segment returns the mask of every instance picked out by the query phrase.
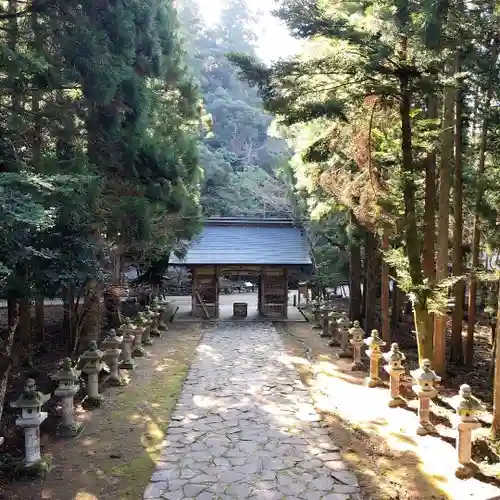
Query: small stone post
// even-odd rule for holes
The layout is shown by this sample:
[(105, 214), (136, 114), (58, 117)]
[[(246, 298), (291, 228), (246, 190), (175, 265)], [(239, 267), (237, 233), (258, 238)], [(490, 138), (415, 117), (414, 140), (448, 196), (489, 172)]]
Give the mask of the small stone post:
[(320, 310), (321, 312), (321, 322), (322, 330), (320, 334), (320, 337), (328, 337), (330, 336), (329, 325), (329, 314), (331, 310), (327, 305), (323, 305)]
[(53, 394), (61, 399), (62, 407), (62, 422), (58, 425), (57, 434), (63, 437), (76, 437), (81, 433), (82, 425), (74, 420), (74, 397), (79, 389), (78, 380), (81, 374), (81, 370), (74, 369), (70, 358), (65, 358), (61, 369), (50, 378), (58, 382), (58, 387)]
[(125, 385), (124, 381), (120, 374), (119, 367), (119, 358), (122, 351), (120, 348), (124, 337), (117, 336), (115, 329), (111, 329), (108, 335), (104, 340), (102, 344), (103, 348), (105, 349), (103, 359), (108, 364), (110, 371), (107, 381), (111, 386), (121, 386)]
[(339, 346), (339, 340), (338, 321), (341, 316), (334, 305), (330, 314), (330, 335), (331, 339), (328, 345), (331, 347)]
[(457, 451), (458, 465), (456, 472), (456, 476), (460, 478), (466, 478), (472, 476), (476, 468), (472, 460), (472, 431), (481, 427), (476, 417), (476, 414), (485, 410), (485, 408), (473, 395), (469, 385), (464, 384), (460, 387), (458, 404), (456, 408), (457, 416), (455, 422), (455, 426), (457, 430), (456, 449)]
[(147, 305), (144, 311), (138, 314), (137, 319), (139, 326), (142, 331), (142, 345), (147, 346), (154, 345), (150, 335), (151, 333), (151, 327), (152, 323), (151, 312)]
[(400, 395), (400, 377), (404, 374), (405, 370), (401, 363), (406, 359), (404, 354), (400, 351), (397, 343), (391, 343), (391, 350), (387, 353), (383, 354), (384, 359), (388, 364), (384, 366), (385, 371), (390, 375), (390, 391), (391, 399), (388, 404), (390, 408), (407, 405), (405, 401)]
[(98, 349), (96, 341), (92, 341), (87, 351), (85, 351), (81, 357), (82, 365), (82, 371), (88, 375), (88, 392), (85, 404), (90, 407), (97, 407), (101, 405), (103, 397), (99, 392), (99, 388), (98, 379), (102, 366), (101, 366), (104, 353)]
[[(338, 322), (339, 335), (340, 345), (340, 350), (338, 354), (338, 358), (350, 358), (352, 354), (349, 348), (349, 339), (350, 327), (351, 323), (345, 312), (341, 317)], [(359, 322), (358, 325), (359, 328)]]
[(366, 350), (366, 352), (370, 359), (370, 376), (366, 380), (368, 387), (375, 387), (380, 386), (382, 382), (379, 376), (379, 361), (382, 356), (381, 347), (385, 346), (386, 344), (379, 336), (378, 332), (375, 328), (371, 333), (370, 337), (364, 340), (364, 343), (370, 348)]
[(431, 368), (431, 363), (429, 359), (424, 359), (420, 368), (411, 372), (411, 375), (415, 381), (415, 385), (412, 388), (419, 399), (418, 419), (419, 423), (417, 429), (417, 435), (426, 435), (435, 432), (434, 426), (430, 422), (430, 400), (437, 395), (437, 390), (434, 386), (435, 383), (440, 381), (441, 377), (437, 376)]
[(40, 425), (47, 419), (47, 412), (41, 411), (43, 405), (51, 398), (50, 394), (43, 394), (36, 390), (36, 385), (34, 380), (30, 378), (26, 382), (23, 393), (19, 396), (17, 400), (11, 403), (12, 407), (21, 409), (22, 414), (16, 421), (16, 425), (24, 429), (25, 441), (25, 465), (27, 469), (37, 468), (46, 472), (49, 466), (42, 460), (40, 448)]
[(135, 364), (132, 358), (133, 347), (134, 343), (135, 337), (131, 332), (130, 323), (127, 325), (123, 324), (120, 328), (120, 334), (123, 338), (122, 343), (122, 354), (121, 352), (122, 360), (119, 367), (122, 369), (131, 370), (135, 370)]
[(363, 346), (365, 339), (364, 340), (365, 334), (363, 330), (360, 326), (360, 322), (356, 320), (353, 324), (353, 328), (348, 331), (351, 336), (350, 342), (353, 347), (353, 363), (351, 367), (351, 371), (361, 371), (366, 368), (361, 360), (361, 347)]
[(314, 329), (318, 329), (322, 328), (321, 323), (321, 315), (320, 302), (316, 300), (315, 300), (312, 305), (313, 323), (314, 323), (312, 328)]

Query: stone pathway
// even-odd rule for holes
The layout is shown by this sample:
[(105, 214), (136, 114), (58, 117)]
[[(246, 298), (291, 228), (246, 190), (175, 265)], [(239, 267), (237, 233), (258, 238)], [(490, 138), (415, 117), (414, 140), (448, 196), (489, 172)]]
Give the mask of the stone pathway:
[(287, 356), (285, 348), (276, 330), (271, 324), (256, 323), (250, 324), (222, 323), (205, 332), (171, 421), (162, 458), (144, 495), (147, 500), (192, 498), (202, 500), (225, 499), (301, 499), (346, 500), (360, 498), (357, 479), (343, 464), (338, 449), (328, 436), (327, 430), (321, 426), (310, 397)]

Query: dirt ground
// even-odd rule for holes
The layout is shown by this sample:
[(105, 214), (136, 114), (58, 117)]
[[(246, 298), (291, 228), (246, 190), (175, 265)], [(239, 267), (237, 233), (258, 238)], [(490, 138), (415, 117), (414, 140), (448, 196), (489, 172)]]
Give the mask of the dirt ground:
[(163, 338), (154, 340), (154, 345), (146, 349), (147, 357), (137, 359), (138, 367), (131, 375), (127, 387), (109, 388), (104, 389), (105, 400), (102, 407), (89, 412), (77, 407), (77, 418), (84, 423), (84, 431), (78, 438), (65, 440), (42, 433), (42, 453), (52, 456), (52, 469), (44, 481), (24, 482), (17, 481), (0, 487), (0, 500), (139, 500), (149, 481), (160, 452), (172, 409), (175, 405), (201, 335), (200, 325), (195, 323), (186, 324), (174, 323)]
[[(485, 458), (475, 445), (475, 460), (484, 460), (476, 477), (468, 480), (460, 480), (455, 477), (456, 453), (454, 448), (455, 432), (451, 424), (452, 410), (444, 404), (432, 404), (432, 421), (436, 425), (439, 435), (422, 437), (416, 435), (416, 418), (417, 401), (411, 391), (411, 378), (406, 378), (402, 385), (402, 394), (408, 398), (408, 407), (404, 409), (390, 409), (387, 405), (389, 398), (388, 387), (372, 389), (365, 386), (364, 382), (367, 372), (351, 372), (349, 360), (338, 359), (336, 355), (337, 349), (328, 347), (327, 340), (319, 337), (318, 330), (311, 329), (311, 324), (299, 323), (277, 323), (290, 352), (295, 356), (293, 361), (303, 380), (310, 388), (316, 407), (329, 427), (332, 437), (343, 450), (343, 457), (358, 477), (366, 500), (464, 500), (468, 498), (478, 500), (492, 500), (500, 497), (500, 483), (497, 478), (500, 469), (497, 457), (491, 455)], [(416, 362), (410, 361), (410, 369), (416, 368)], [(451, 387), (447, 386), (444, 393), (452, 393)], [(481, 432), (487, 433), (487, 422)]]

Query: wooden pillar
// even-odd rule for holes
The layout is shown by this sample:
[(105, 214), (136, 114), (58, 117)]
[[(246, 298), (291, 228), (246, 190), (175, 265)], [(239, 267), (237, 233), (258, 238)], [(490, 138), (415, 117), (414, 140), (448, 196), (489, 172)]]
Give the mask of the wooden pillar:
[(215, 288), (216, 292), (215, 303), (215, 310), (214, 314), (215, 318), (219, 318), (220, 314), (220, 308), (219, 310), (220, 305), (219, 298), (220, 291), (219, 282), (220, 270), (219, 266), (215, 266), (215, 272), (214, 270), (215, 278)]
[(197, 282), (196, 271), (196, 267), (193, 267), (191, 272), (192, 276), (192, 298), (191, 315), (192, 317), (196, 317), (196, 304), (197, 300), (196, 298)]
[(283, 275), (284, 295), (283, 316), (285, 319), (288, 318), (288, 269), (284, 267), (283, 271)]

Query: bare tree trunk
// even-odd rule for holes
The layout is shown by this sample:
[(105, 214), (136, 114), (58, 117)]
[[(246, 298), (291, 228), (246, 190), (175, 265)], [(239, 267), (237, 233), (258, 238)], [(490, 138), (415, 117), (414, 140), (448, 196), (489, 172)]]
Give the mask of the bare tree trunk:
[(8, 328), (0, 343), (0, 422), (1, 422), (6, 394), (7, 390), (10, 371), (13, 363), (12, 357), (12, 351), (14, 343), (15, 335), (19, 322), (19, 306), (18, 302), (10, 299), (8, 301)]
[[(496, 440), (500, 438), (500, 349), (495, 348), (494, 369), (493, 398), (493, 418), (491, 428), (491, 437)], [(497, 305), (496, 339), (500, 338), (500, 292), (498, 295), (499, 299)]]
[(364, 295), (365, 306), (364, 325), (365, 332), (370, 332), (375, 326), (375, 321), (377, 294), (377, 264), (378, 260), (377, 241), (372, 232), (367, 231), (365, 238), (365, 266), (366, 288)]
[[(495, 38), (492, 43), (490, 63), (490, 71), (486, 94), (485, 108), (482, 120), (481, 133), (479, 144), (479, 162), (477, 176), (477, 184), (473, 224), (472, 246), (471, 250), (472, 258), (472, 273), (479, 267), (479, 257), (481, 229), (479, 216), (480, 208), (479, 209), (484, 190), (483, 182), (484, 178), (487, 140), (488, 132), (488, 113), (490, 108), (493, 91), (493, 84), (498, 53), (499, 38)], [(477, 294), (478, 281), (472, 274), (469, 287), (468, 319), (467, 336), (465, 356), (466, 360), (466, 365), (470, 370), (473, 366), (474, 344), (474, 338), (476, 318)]]
[[(389, 267), (382, 256), (381, 267), (381, 306), (380, 304), (381, 321), (382, 339), (388, 344), (392, 342), (392, 338), (390, 326), (389, 305)], [(387, 251), (389, 247), (389, 239), (386, 231), (384, 231), (382, 242), (382, 250)]]
[[(352, 321), (361, 319), (361, 253), (358, 241), (351, 235), (349, 242), (349, 283), (350, 305), (349, 316)], [(357, 221), (354, 215), (351, 212), (351, 224), (357, 228)]]
[[(450, 204), (451, 174), (451, 165), (453, 161), (454, 130), (453, 126), (454, 118), (455, 91), (451, 88), (446, 88), (444, 97), (443, 112), (441, 159), (439, 171), (439, 195), (437, 249), (436, 268), (436, 280), (439, 282), (448, 278), (449, 251), (449, 226)], [(446, 369), (446, 325), (447, 319), (446, 310), (441, 313), (435, 315), (433, 336), (434, 348), (434, 359), (433, 368), (439, 375), (444, 376)], [(454, 75), (454, 63), (448, 62), (447, 67), (447, 72), (450, 78)]]
[[(453, 274), (456, 276), (461, 276), (463, 272), (463, 252), (462, 248), (463, 238), (463, 183), (462, 174), (463, 152), (463, 90), (458, 90), (456, 97), (455, 140), (455, 160), (454, 183), (454, 219), (453, 242)], [(464, 360), (463, 351), (463, 341), (462, 337), (464, 306), (464, 301), (465, 281), (459, 281), (454, 288), (455, 304), (453, 309), (450, 354), (450, 359), (456, 363), (462, 365)], [(460, 55), (457, 54), (456, 72), (460, 72)]]
[(45, 339), (45, 320), (44, 299), (43, 295), (37, 295), (35, 303), (35, 324), (36, 338), (37, 342), (43, 342)]

